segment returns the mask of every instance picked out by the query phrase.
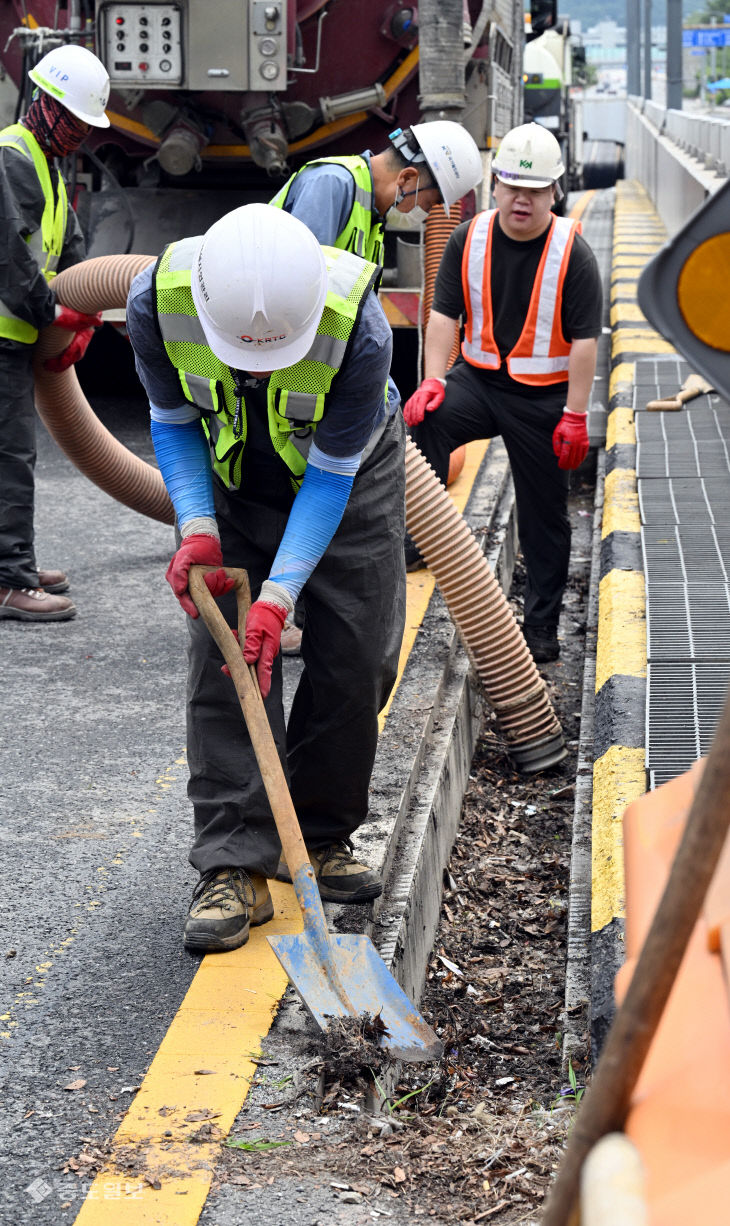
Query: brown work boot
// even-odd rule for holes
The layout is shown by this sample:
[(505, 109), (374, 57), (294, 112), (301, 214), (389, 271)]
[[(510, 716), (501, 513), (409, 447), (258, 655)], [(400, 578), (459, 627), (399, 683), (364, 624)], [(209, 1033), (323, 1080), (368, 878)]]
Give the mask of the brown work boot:
[(68, 620), (76, 617), (77, 609), (70, 599), (64, 596), (52, 594), (40, 587), (19, 589), (0, 587), (0, 618), (8, 618), (25, 621), (39, 622)]
[(274, 916), (274, 907), (266, 878), (256, 874), (247, 874), (241, 867), (213, 868), (202, 875), (194, 890), (189, 912), (184, 927), (184, 947), (197, 952), (221, 952), (237, 948), (248, 942), (250, 925), (257, 926), (269, 921)]
[[(322, 850), (309, 851), (309, 857), (312, 864), (322, 900), (354, 904), (378, 898), (383, 890), (382, 882), (375, 871), (355, 860), (348, 843), (342, 840)], [(282, 856), (276, 874), (276, 880), (292, 882), (285, 860)]]
[(39, 587), (45, 591), (52, 594), (58, 594), (67, 591), (70, 586), (70, 582), (68, 577), (63, 571), (56, 569), (38, 570), (39, 580)]

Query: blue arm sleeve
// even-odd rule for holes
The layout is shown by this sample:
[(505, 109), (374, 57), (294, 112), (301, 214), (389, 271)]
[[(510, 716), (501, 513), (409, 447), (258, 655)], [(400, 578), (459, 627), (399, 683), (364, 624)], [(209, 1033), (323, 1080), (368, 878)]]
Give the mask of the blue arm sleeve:
[(269, 578), (284, 588), (294, 601), (327, 548), (341, 520), (351, 492), (355, 474), (328, 471), (308, 463), (300, 491), (295, 499), (279, 549), (273, 563)]
[(151, 436), (160, 471), (176, 512), (180, 527), (193, 518), (215, 516), (211, 462), (208, 444), (199, 420), (183, 424), (170, 423), (152, 419), (151, 424)]

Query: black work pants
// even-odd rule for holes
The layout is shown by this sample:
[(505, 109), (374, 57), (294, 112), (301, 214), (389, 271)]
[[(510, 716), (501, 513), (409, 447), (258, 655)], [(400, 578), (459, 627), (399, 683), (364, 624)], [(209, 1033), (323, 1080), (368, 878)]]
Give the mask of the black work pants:
[(0, 340), (0, 587), (36, 588), (39, 584), (34, 550), (34, 472), (36, 459), (34, 385), (32, 364), (33, 346)]
[(472, 440), (502, 436), (508, 455), (515, 489), (519, 537), (526, 570), (524, 623), (537, 626), (557, 626), (568, 573), (571, 535), (567, 509), (568, 473), (559, 468), (552, 446), (552, 435), (564, 406), (563, 395), (547, 389), (538, 401), (490, 385), (489, 375), (461, 360), (448, 373), (444, 402), (434, 411), (426, 413), (422, 424), (411, 429), (412, 437), (441, 480), (446, 481), (451, 451)]
[[(283, 710), (281, 656), (275, 658), (267, 712), (307, 847), (314, 850), (348, 838), (367, 818), (369, 784), (377, 745), (379, 712), (385, 704), (395, 681), (405, 618), (405, 574), (403, 548), (405, 484), (403, 419), (397, 413), (357, 475), (340, 527), (303, 590), (306, 622), (301, 651), (304, 665), (287, 726)], [(187, 619), (190, 631), (188, 710), (189, 795), (194, 805), (195, 837), (189, 860), (200, 871), (231, 865), (272, 877), (278, 864), (280, 844), (234, 686), (221, 671), (222, 658), (202, 619)], [(288, 517), (216, 488), (216, 510), (225, 564), (247, 569), (254, 600), (268, 575)], [(232, 627), (236, 625), (234, 596), (229, 593), (219, 604)]]

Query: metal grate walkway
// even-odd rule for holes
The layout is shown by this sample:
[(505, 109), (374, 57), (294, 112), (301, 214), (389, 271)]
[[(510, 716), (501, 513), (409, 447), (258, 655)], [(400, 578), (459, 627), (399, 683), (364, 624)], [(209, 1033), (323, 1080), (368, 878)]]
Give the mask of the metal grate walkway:
[(679, 357), (639, 359), (634, 393), (637, 480), (646, 589), (647, 655), (646, 763), (652, 789), (678, 775), (709, 748), (730, 682), (730, 406), (714, 394), (699, 396), (677, 411), (646, 411), (647, 401), (674, 396), (691, 370)]

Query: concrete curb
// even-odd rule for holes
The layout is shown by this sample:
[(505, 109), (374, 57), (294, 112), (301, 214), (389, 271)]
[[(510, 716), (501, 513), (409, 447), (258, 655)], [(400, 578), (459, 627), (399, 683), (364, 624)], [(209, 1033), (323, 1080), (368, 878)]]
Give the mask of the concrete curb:
[(672, 350), (646, 322), (637, 305), (637, 281), (646, 262), (665, 240), (666, 232), (645, 192), (636, 182), (617, 183), (610, 298), (611, 354), (603, 511), (600, 542), (593, 740), (591, 959), (591, 1035), (594, 1061), (600, 1049), (614, 1014), (613, 979), (624, 958), (623, 856), (621, 822), (625, 806), (646, 791), (645, 747), (646, 661), (645, 593), (636, 474), (636, 440), (633, 415), (633, 393), (636, 358)]

